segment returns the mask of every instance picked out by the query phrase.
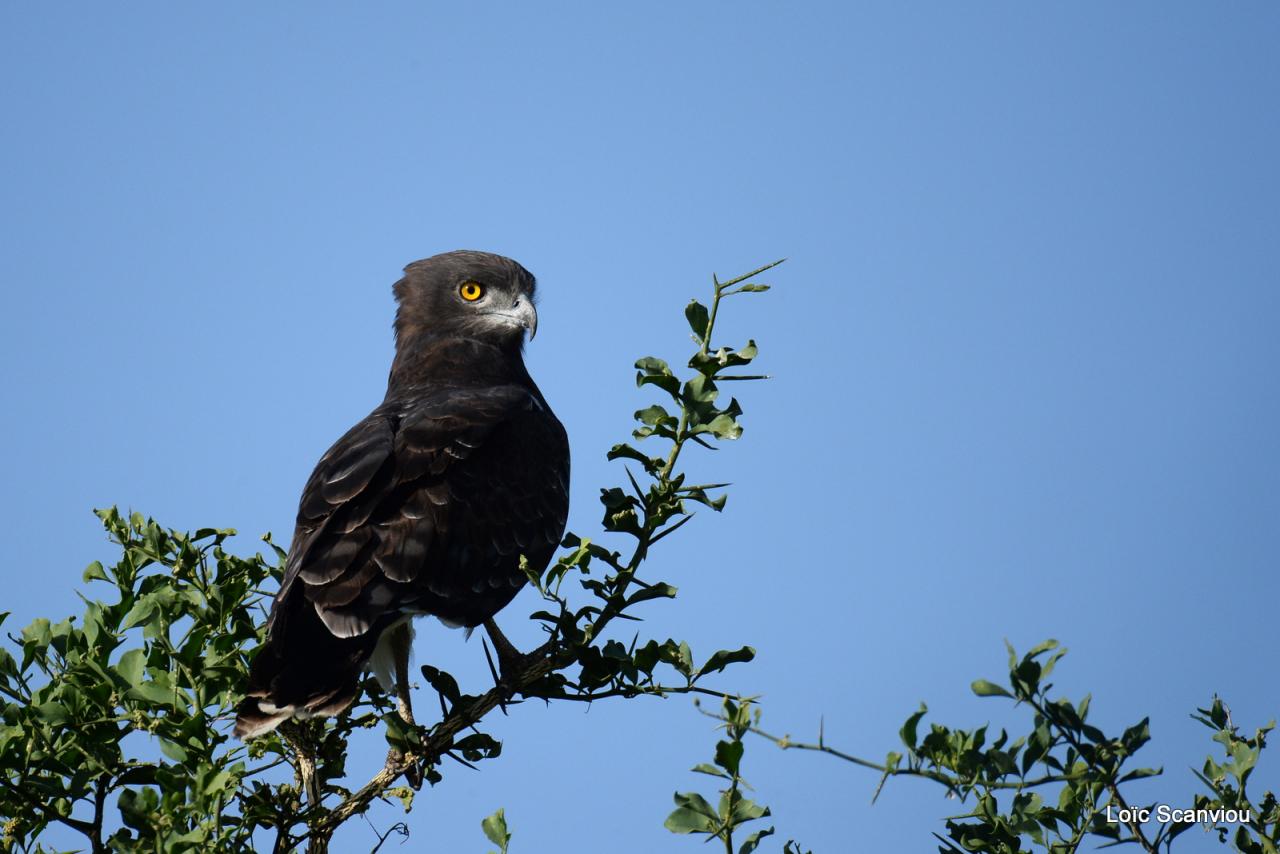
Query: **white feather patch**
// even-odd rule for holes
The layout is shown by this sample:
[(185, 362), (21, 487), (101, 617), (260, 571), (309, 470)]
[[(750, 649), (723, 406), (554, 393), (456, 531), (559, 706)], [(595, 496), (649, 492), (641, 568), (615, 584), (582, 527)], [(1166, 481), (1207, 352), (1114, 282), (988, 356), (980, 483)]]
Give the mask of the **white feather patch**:
[(410, 637), (410, 660), (412, 660), (412, 642), (415, 633), (412, 623), (413, 615), (407, 614), (382, 632), (370, 658), (368, 666), (378, 680), (384, 691), (395, 696), (395, 652), (391, 642), (392, 632), (401, 625), (407, 623)]

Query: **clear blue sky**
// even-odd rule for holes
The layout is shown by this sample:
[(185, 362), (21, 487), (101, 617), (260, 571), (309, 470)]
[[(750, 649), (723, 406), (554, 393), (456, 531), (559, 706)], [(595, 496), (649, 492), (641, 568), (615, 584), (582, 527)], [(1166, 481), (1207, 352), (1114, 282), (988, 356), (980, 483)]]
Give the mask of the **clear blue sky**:
[[(1248, 728), (1278, 715), (1275, 614), (1280, 592), (1280, 7), (1272, 3), (976, 4), (839, 3), (227, 5), (6, 4), (0, 11), (0, 102), (3, 443), (8, 450), (0, 588), (13, 625), (74, 612), (82, 566), (111, 554), (90, 508), (118, 503), (177, 527), (237, 526), (245, 552), (265, 530), (287, 538), (301, 485), (323, 449), (381, 399), (391, 352), (392, 284), (407, 261), (458, 247), (511, 254), (538, 275), (544, 299), (530, 367), (570, 432), (574, 457), (572, 530), (595, 531), (598, 489), (621, 477), (602, 457), (646, 399), (630, 383), (637, 355), (678, 356), (687, 345), (680, 309), (710, 281), (786, 255), (769, 296), (732, 307), (728, 339), (758, 338), (772, 383), (743, 390), (746, 434), (730, 451), (690, 459), (696, 473), (735, 482), (725, 515), (700, 518), (661, 554), (655, 573), (682, 588), (675, 605), (653, 608), (652, 635), (687, 637), (701, 653), (750, 642), (761, 654), (718, 684), (763, 696), (768, 727), (811, 737), (822, 714), (829, 743), (874, 759), (896, 746), (896, 729), (923, 698), (947, 724), (977, 725), (1001, 708), (968, 695), (972, 678), (1003, 676), (1005, 637), (1021, 648), (1054, 636), (1072, 648), (1057, 682), (1072, 697), (1092, 689), (1098, 721), (1115, 728), (1152, 715), (1149, 763), (1168, 771), (1141, 791), (1185, 807), (1209, 742), (1186, 714), (1220, 692)], [(506, 752), (477, 773), (455, 768), (409, 818), (415, 850), (485, 851), (479, 819), (505, 805), (519, 854), (560, 850), (696, 851), (661, 828), (672, 793), (710, 782), (686, 770), (712, 749), (710, 724), (679, 700), (523, 709), (494, 725)], [(934, 787), (901, 781), (870, 807), (874, 775), (818, 756), (786, 754), (752, 743), (745, 765), (780, 832), (820, 851), (929, 851), (939, 818), (959, 810)], [(417, 660), (441, 663), (475, 686), (489, 678), (478, 645), (436, 625), (421, 629)], [(528, 593), (502, 615), (515, 639), (536, 640)], [(357, 826), (342, 844), (368, 851), (371, 833)], [(1280, 761), (1272, 756), (1255, 779), (1276, 786)]]

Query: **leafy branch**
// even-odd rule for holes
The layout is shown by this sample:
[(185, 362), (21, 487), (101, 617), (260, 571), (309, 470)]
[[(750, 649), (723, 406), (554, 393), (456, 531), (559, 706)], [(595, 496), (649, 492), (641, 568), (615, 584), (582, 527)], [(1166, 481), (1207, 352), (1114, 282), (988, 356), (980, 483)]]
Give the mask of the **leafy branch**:
[[(674, 793), (676, 808), (666, 819), (665, 827), (673, 833), (705, 835), (706, 841), (719, 840), (728, 854), (752, 854), (765, 838), (774, 834), (774, 826), (751, 832), (735, 850), (734, 834), (746, 825), (771, 815), (770, 809), (746, 797), (742, 790), (750, 788), (740, 772), (745, 751), (744, 735), (758, 730), (760, 711), (751, 698), (723, 696), (719, 713), (704, 713), (720, 721), (727, 737), (717, 742), (712, 763), (698, 763), (691, 770), (726, 782), (715, 807), (703, 796), (695, 792)], [(784, 844), (784, 854), (803, 854), (793, 839)]]
[[(1160, 810), (1154, 805), (1133, 806), (1121, 790), (1129, 783), (1163, 773), (1156, 769), (1126, 765), (1151, 738), (1146, 718), (1113, 737), (1089, 723), (1090, 697), (1076, 704), (1051, 694), (1053, 685), (1045, 681), (1067, 651), (1051, 640), (1036, 646), (1020, 658), (1010, 646), (1008, 683), (1000, 685), (981, 678), (971, 684), (975, 695), (1007, 699), (1032, 711), (1032, 728), (1027, 735), (1011, 740), (1004, 729), (988, 746), (988, 726), (963, 731), (932, 723), (923, 738), (919, 729), (928, 709), (924, 704), (906, 720), (898, 735), (907, 751), (890, 751), (882, 762), (861, 758), (828, 745), (821, 725), (816, 743), (768, 733), (755, 719), (747, 730), (785, 749), (819, 752), (881, 774), (872, 801), (891, 777), (917, 777), (938, 783), (963, 803), (973, 801), (972, 811), (946, 819), (947, 837), (938, 836), (941, 852), (986, 852), (1012, 854), (1028, 842), (1052, 854), (1075, 853), (1088, 838), (1109, 845), (1129, 843), (1147, 852), (1169, 851), (1177, 837), (1198, 823), (1217, 832), (1220, 841), (1249, 854), (1276, 854), (1280, 831), (1280, 806), (1270, 790), (1259, 799), (1247, 793), (1247, 785), (1274, 721), (1248, 737), (1239, 732), (1220, 698), (1192, 717), (1211, 729), (1227, 755), (1223, 763), (1208, 757), (1197, 776), (1209, 793), (1196, 795), (1190, 808)], [(1231, 826), (1225, 820), (1227, 809), (1247, 818)], [(728, 724), (727, 714), (711, 715)], [(1155, 819), (1155, 831), (1148, 829), (1148, 819)]]

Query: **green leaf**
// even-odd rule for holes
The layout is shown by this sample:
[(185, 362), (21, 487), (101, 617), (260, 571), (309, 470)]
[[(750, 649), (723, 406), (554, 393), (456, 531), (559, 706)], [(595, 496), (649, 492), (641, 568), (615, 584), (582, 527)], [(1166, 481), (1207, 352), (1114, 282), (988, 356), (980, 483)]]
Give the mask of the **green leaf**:
[(725, 779), (730, 779), (730, 775), (715, 766), (708, 763), (700, 763), (691, 769), (694, 772), (701, 773)]
[(920, 708), (908, 718), (900, 730), (900, 738), (908, 749), (914, 752), (917, 746), (917, 736), (918, 725), (920, 721), (928, 711), (927, 706), (922, 702)]
[(732, 776), (738, 776), (740, 764), (744, 751), (744, 745), (739, 741), (721, 741), (716, 744), (715, 755), (715, 764), (722, 768)]
[(1054, 639), (1048, 639), (1029, 650), (1024, 657), (1028, 659), (1037, 657), (1047, 651), (1055, 649), (1059, 646), (1059, 642)]
[[(723, 494), (713, 497), (706, 492), (706, 488), (700, 487), (685, 487), (680, 490), (682, 497), (705, 505), (718, 512), (722, 511), (727, 501), (727, 494)], [(726, 486), (729, 484), (724, 484), (720, 486)]]
[(224, 770), (216, 773), (207, 780), (202, 788), (202, 793), (206, 795), (215, 795), (223, 790), (232, 779), (232, 775), (230, 771)]
[(108, 580), (104, 568), (101, 562), (94, 561), (87, 566), (82, 575), (82, 579), (84, 583), (88, 583), (94, 580)]
[(673, 374), (665, 361), (652, 357), (644, 357), (636, 362), (635, 366), (638, 370), (636, 377), (637, 388), (649, 384), (656, 385), (673, 397), (677, 395), (680, 387), (680, 381)]
[(692, 676), (693, 670), (692, 652), (687, 642), (683, 641), (678, 645), (676, 659), (672, 662), (678, 671), (687, 677)]
[(460, 702), (461, 692), (456, 680), (451, 674), (429, 665), (422, 665), (421, 670), (424, 677), (433, 688), (454, 707)]
[(400, 800), (405, 813), (409, 813), (411, 810), (415, 793), (413, 789), (407, 786), (401, 786), (388, 790), (388, 794), (395, 796)]
[(634, 418), (649, 426), (674, 425), (677, 420), (672, 416), (660, 405), (655, 404), (638, 411), (634, 413)]
[(671, 372), (668, 363), (662, 359), (650, 356), (639, 358), (635, 363), (635, 367), (646, 374), (671, 375)]
[(704, 426), (707, 431), (713, 433), (717, 438), (730, 440), (734, 440), (740, 437), (743, 431), (742, 427), (738, 425), (734, 417), (726, 413), (721, 413)]
[(772, 814), (768, 807), (760, 805), (749, 799), (742, 799), (733, 803), (731, 817), (735, 825), (755, 820)]
[(40, 648), (47, 647), (52, 638), (51, 621), (45, 618), (38, 618), (22, 630), (21, 634), (24, 644), (30, 644)]
[(996, 684), (984, 679), (978, 679), (971, 684), (971, 688), (975, 695), (982, 697), (999, 696), (997, 697), (1013, 698), (1013, 695), (1009, 693), (1006, 689)]
[(461, 753), (467, 761), (476, 762), (488, 758), (495, 758), (501, 754), (502, 744), (491, 736), (485, 733), (475, 732), (455, 741), (454, 749)]
[(159, 705), (171, 707), (175, 707), (175, 699), (172, 687), (159, 681), (147, 681), (136, 685), (127, 692), (125, 696), (131, 699), (138, 700), (151, 705)]
[(132, 649), (123, 654), (114, 669), (124, 680), (127, 685), (131, 687), (135, 686), (143, 681), (145, 658), (145, 653), (143, 649)]
[(544, 589), (541, 577), (538, 571), (534, 566), (530, 564), (526, 556), (521, 554), (519, 558), (519, 568), (528, 580), (531, 585), (541, 593)]
[(745, 839), (737, 854), (752, 854), (764, 838), (774, 834), (775, 831), (773, 827), (757, 831)]
[(1121, 743), (1130, 754), (1134, 753), (1150, 740), (1149, 718), (1144, 718), (1141, 722), (1126, 729), (1121, 737)]
[(1158, 768), (1139, 768), (1127, 773), (1117, 780), (1117, 783), (1123, 783), (1132, 780), (1163, 775), (1162, 769)]
[(699, 676), (722, 671), (729, 665), (735, 663), (744, 663), (753, 660), (756, 654), (754, 648), (749, 646), (744, 646), (736, 650), (720, 650), (714, 653), (698, 671)]
[(713, 380), (702, 374), (698, 374), (685, 382), (682, 397), (687, 404), (691, 406), (698, 404), (708, 404), (714, 401), (718, 396), (719, 392)]
[(156, 783), (157, 766), (153, 764), (144, 764), (142, 765), (133, 765), (123, 772), (115, 781), (115, 785), (152, 785)]
[(388, 744), (392, 747), (406, 752), (410, 752), (421, 744), (420, 732), (416, 728), (404, 721), (395, 710), (382, 715), (382, 720), (386, 726), (385, 737)]
[(628, 444), (622, 443), (613, 446), (606, 455), (608, 460), (625, 459), (630, 459), (641, 463), (647, 472), (651, 474), (655, 473), (662, 464), (661, 458), (651, 457), (641, 452)]
[(638, 590), (626, 599), (626, 605), (630, 606), (640, 602), (662, 598), (674, 598), (677, 594), (677, 588), (663, 582), (658, 582)]
[(45, 618), (38, 618), (21, 631), (23, 654), (20, 670), (25, 671), (37, 657), (45, 653), (52, 637), (51, 632), (50, 621)]
[(65, 706), (56, 702), (47, 702), (34, 707), (33, 710), (44, 723), (54, 727), (64, 726), (71, 720), (71, 716)]
[(499, 847), (499, 854), (507, 854), (510, 840), (513, 835), (509, 832), (505, 817), (504, 808), (499, 808), (495, 813), (482, 820), (481, 827), (487, 839)]
[(156, 611), (157, 607), (157, 600), (150, 596), (143, 596), (137, 600), (125, 616), (119, 630), (124, 631), (149, 621)]
[(164, 738), (160, 738), (159, 743), (162, 754), (177, 763), (183, 763), (187, 761), (188, 757), (186, 750), (179, 745)]
[(691, 300), (685, 310), (685, 315), (692, 331), (699, 343), (703, 342), (709, 322), (709, 314), (708, 309), (696, 300)]
[(710, 834), (714, 833), (718, 823), (718, 815), (708, 802), (698, 793), (675, 793), (673, 798), (678, 807), (665, 819), (664, 826), (673, 833), (690, 833), (697, 832)]
[(155, 833), (154, 821), (160, 800), (158, 792), (151, 788), (145, 788), (138, 791), (126, 789), (121, 792), (117, 802), (124, 823), (142, 833)]

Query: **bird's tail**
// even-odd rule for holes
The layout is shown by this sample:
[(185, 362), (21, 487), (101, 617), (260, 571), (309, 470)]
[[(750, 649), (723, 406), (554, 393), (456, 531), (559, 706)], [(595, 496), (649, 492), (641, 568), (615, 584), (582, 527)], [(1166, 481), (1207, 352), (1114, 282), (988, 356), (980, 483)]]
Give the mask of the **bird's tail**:
[(269, 732), (290, 717), (306, 718), (338, 715), (353, 702), (359, 690), (359, 678), (373, 650), (377, 633), (371, 632), (353, 638), (340, 638), (333, 635), (322, 622), (313, 607), (298, 589), (277, 606), (266, 642), (251, 663), (246, 698), (238, 707), (234, 735), (246, 740)]

